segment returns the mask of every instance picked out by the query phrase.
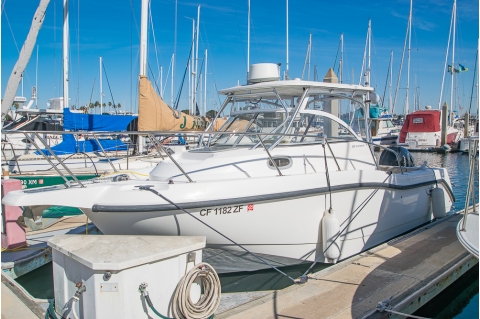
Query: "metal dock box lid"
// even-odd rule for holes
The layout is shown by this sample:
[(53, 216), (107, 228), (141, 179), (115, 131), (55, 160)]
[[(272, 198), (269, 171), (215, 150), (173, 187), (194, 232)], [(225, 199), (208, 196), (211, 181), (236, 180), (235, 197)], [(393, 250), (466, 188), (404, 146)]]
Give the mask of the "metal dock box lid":
[[(177, 284), (186, 272), (195, 264), (201, 262), (201, 249), (205, 247), (206, 241), (205, 236), (148, 236), (126, 235), (61, 235), (50, 238), (48, 245), (52, 247), (53, 268), (56, 312), (63, 316), (67, 316), (72, 310), (72, 304), (80, 318), (148, 318), (147, 307), (138, 290), (139, 285), (144, 282), (148, 283), (151, 297), (157, 308), (163, 315), (168, 315), (169, 304)], [(76, 304), (71, 300), (77, 290), (76, 284), (82, 282), (86, 289), (81, 295), (79, 300)], [(200, 286), (192, 288), (192, 297), (200, 294)], [(188, 256), (194, 250), (196, 254)]]

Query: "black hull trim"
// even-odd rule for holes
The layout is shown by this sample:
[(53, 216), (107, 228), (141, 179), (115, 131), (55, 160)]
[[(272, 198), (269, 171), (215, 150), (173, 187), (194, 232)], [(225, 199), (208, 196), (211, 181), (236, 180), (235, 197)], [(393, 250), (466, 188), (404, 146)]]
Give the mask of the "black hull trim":
[[(178, 203), (182, 208), (187, 209), (231, 205), (260, 202), (282, 200), (286, 200), (294, 198), (315, 196), (329, 193), (329, 187), (323, 187), (296, 191), (244, 197), (185, 203)], [(384, 183), (358, 183), (331, 187), (332, 192), (339, 192), (362, 189), (377, 189), (400, 190), (409, 190), (432, 185), (438, 183), (443, 185), (451, 200), (455, 203), (455, 198), (452, 189), (444, 179), (438, 179), (404, 186)], [(120, 213), (129, 212), (152, 212), (178, 210), (173, 204), (147, 205), (102, 205), (96, 204), (92, 206), (92, 211), (97, 213), (102, 212)]]

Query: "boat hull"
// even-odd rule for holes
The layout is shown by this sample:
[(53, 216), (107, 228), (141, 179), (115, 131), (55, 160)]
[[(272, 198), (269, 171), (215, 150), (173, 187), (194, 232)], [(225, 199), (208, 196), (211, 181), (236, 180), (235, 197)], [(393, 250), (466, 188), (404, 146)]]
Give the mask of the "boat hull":
[[(136, 190), (137, 194), (159, 203), (133, 206), (96, 204), (91, 208), (82, 208), (84, 212), (104, 234), (145, 235), (202, 235), (207, 237), (207, 245), (211, 247), (241, 250), (237, 244), (253, 252), (312, 261), (326, 262), (323, 252), (325, 248), (322, 242), (321, 223), (324, 212), (330, 207), (330, 196), (327, 183), (319, 177), (316, 182), (311, 181), (310, 188), (298, 188), (297, 179), (279, 176), (275, 193), (256, 195), (247, 190), (248, 186), (243, 182), (238, 181), (235, 189), (236, 197), (222, 196), (229, 187), (228, 183), (205, 183), (205, 191), (195, 196), (200, 201), (180, 199), (173, 189), (182, 192), (181, 187), (158, 187), (152, 183), (154, 189), (184, 210), (177, 209), (149, 190)], [(344, 259), (377, 245), (430, 221), (432, 217), (429, 191), (435, 183), (430, 170), (412, 172), (410, 177), (397, 176), (392, 177), (381, 171), (368, 172), (369, 176), (362, 176), (356, 172), (348, 172), (354, 179), (340, 183), (346, 172), (335, 172), (331, 174), (332, 186), (331, 205), (340, 223), (341, 236), (335, 241), (341, 252), (339, 259)], [(453, 201), (445, 195), (447, 211)], [(255, 189), (263, 189), (260, 179)], [(188, 193), (188, 186), (182, 189)], [(208, 195), (219, 194), (217, 198)], [(323, 182), (323, 187), (318, 187)]]

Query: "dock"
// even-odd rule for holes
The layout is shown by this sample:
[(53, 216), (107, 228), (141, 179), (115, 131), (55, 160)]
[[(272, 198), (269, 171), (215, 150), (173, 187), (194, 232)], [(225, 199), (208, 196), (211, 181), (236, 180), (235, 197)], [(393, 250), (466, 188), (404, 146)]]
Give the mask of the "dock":
[[(293, 285), (282, 290), (235, 293), (223, 293), (220, 306), (215, 313), (215, 318), (275, 318), (279, 317), (304, 318), (386, 318), (391, 315), (386, 311), (381, 312), (376, 309), (380, 302), (394, 311), (411, 314), (438, 294), (463, 274), (477, 264), (478, 260), (466, 251), (457, 239), (455, 229), (463, 215), (455, 213), (367, 251), (311, 275), (306, 283)], [(46, 301), (33, 298), (10, 277), (19, 270), (10, 270), (2, 259), (2, 318), (45, 318)], [(56, 228), (55, 232), (85, 232), (85, 216), (81, 215), (60, 221), (50, 227), (50, 232)], [(48, 240), (38, 232), (35, 240)], [(66, 223), (71, 223), (72, 229), (66, 228)]]
[[(467, 271), (478, 263), (477, 259), (468, 253), (457, 240), (455, 229), (462, 215), (454, 214), (344, 261), (310, 276), (307, 283), (291, 286), (283, 290), (266, 293), (260, 297), (243, 293), (222, 295), (222, 302), (214, 318), (379, 318), (388, 318), (390, 313), (377, 311), (377, 304), (390, 298), (389, 304), (394, 311), (411, 314), (425, 304)], [(250, 300), (240, 305), (235, 300)]]

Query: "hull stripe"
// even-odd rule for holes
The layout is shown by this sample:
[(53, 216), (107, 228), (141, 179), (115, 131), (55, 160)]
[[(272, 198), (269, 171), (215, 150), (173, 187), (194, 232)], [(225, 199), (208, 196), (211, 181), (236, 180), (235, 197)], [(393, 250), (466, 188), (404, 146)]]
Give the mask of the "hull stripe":
[[(322, 187), (295, 191), (235, 198), (224, 199), (185, 203), (178, 203), (182, 208), (186, 209), (241, 204), (279, 200), (286, 200), (299, 197), (308, 197), (328, 193), (329, 191), (328, 187)], [(444, 179), (438, 179), (425, 182), (408, 185), (397, 185), (385, 183), (358, 183), (331, 187), (332, 192), (340, 192), (348, 190), (365, 189), (375, 189), (408, 190), (440, 183), (444, 186), (453, 203), (455, 199), (452, 189)], [(122, 213), (125, 212), (153, 212), (177, 210), (175, 206), (170, 204), (150, 205), (107, 205), (93, 204), (92, 211), (97, 213), (102, 212)]]

